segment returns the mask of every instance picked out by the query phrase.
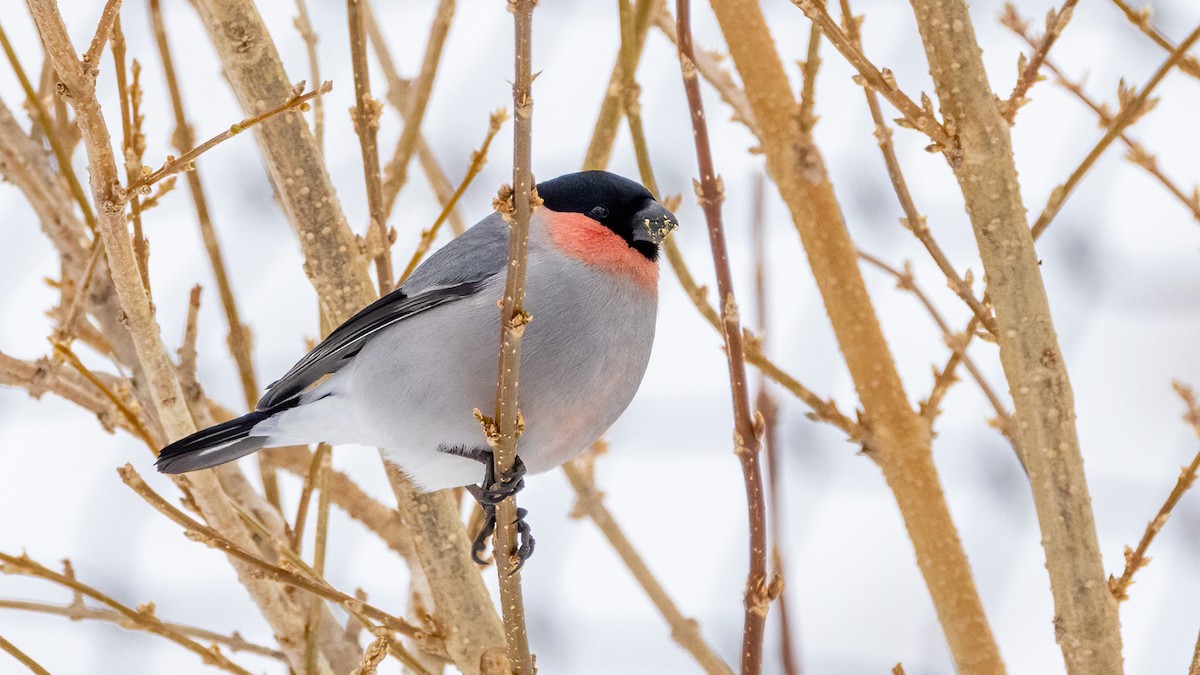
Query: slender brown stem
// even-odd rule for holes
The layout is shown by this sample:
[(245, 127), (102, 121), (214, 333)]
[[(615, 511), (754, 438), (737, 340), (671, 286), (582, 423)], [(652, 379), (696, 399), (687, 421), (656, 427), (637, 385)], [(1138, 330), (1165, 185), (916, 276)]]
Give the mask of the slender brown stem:
[(382, 105), (371, 97), (364, 17), (363, 0), (347, 0), (348, 18), (355, 93), (355, 107), (353, 111), (354, 128), (360, 142), (369, 215), (368, 249), (375, 261), (378, 285), (381, 296), (387, 293), (392, 289), (393, 277), (391, 257), (391, 237), (386, 226), (377, 138)]
[(162, 167), (140, 178), (126, 189), (126, 195), (130, 196), (168, 176), (181, 171), (189, 171), (194, 168), (193, 163), (198, 157), (222, 142), (278, 114), (294, 109), (305, 110), (308, 101), (318, 96), (328, 93), (332, 90), (332, 82), (323, 83), (319, 88), (303, 93), (303, 81), (292, 90), (286, 101), (276, 107), (258, 115), (252, 116), (232, 125), (226, 130), (192, 148), (178, 157), (169, 157)]
[(489, 127), (483, 143), (478, 150), (472, 152), (472, 159), (466, 173), (430, 228), (423, 230), (417, 247), (401, 275), (397, 285), (401, 285), (410, 276), (422, 259), (427, 254), (441, 227), (447, 220), (465, 191), (482, 170), (487, 160), (487, 154), (491, 143), (503, 124), (508, 118), (507, 110), (501, 109), (492, 113), (489, 120)]
[[(116, 77), (122, 124), (122, 144), (126, 184), (133, 184), (142, 171), (142, 161), (145, 149), (145, 141), (141, 129), (142, 117), (139, 110), (142, 95), (139, 82), (140, 67), (135, 59), (133, 63), (132, 82), (128, 81), (126, 69), (126, 46), (119, 16), (114, 16), (111, 32), (111, 47), (116, 69)], [(143, 286), (148, 296), (153, 300), (149, 277), (149, 247), (143, 231), (140, 192), (136, 191), (129, 194), (130, 220), (133, 226), (133, 246)]]
[(416, 148), (422, 122), (455, 10), (456, 0), (440, 0), (429, 33), (425, 52), (420, 71), (407, 98), (406, 111), (403, 116), (405, 124), (392, 158), (384, 169), (383, 192), (383, 213), (386, 218), (392, 211), (397, 198), (407, 181), (408, 164)]
[[(868, 87), (864, 91), (868, 105), (875, 127), (875, 137), (884, 159), (894, 191), (905, 214), (902, 224), (917, 237), (946, 277), (951, 288), (967, 305), (985, 328), (993, 335), (996, 330), (995, 321), (988, 307), (975, 297), (970, 285), (959, 274), (934, 238), (925, 218), (917, 208), (907, 185), (892, 140), (893, 132), (888, 126), (882, 112), (876, 91)], [(861, 36), (858, 23), (853, 17), (848, 0), (841, 0), (844, 28), (854, 45), (861, 48)]]
[(867, 455), (878, 463), (894, 495), (957, 668), (962, 673), (997, 673), (1004, 668), (987, 620), (963, 546), (945, 500), (931, 453), (930, 426), (908, 404), (907, 396), (859, 268), (856, 252), (820, 153), (810, 135), (802, 133), (795, 115), (796, 104), (786, 72), (758, 3), (751, 0), (713, 0), (713, 8), (756, 115), (768, 172), (793, 219), (863, 409), (863, 426), (871, 432), (864, 440)]
[(1133, 100), (1123, 104), (1120, 111), (1113, 119), (1106, 132), (1064, 183), (1053, 190), (1047, 203), (1032, 228), (1033, 236), (1038, 237), (1050, 224), (1074, 189), (1101, 155), (1124, 130), (1149, 110), (1150, 94), (1174, 66), (1181, 60), (1200, 37), (1200, 26), (1197, 26), (1171, 54), (1167, 60), (1162, 64)]
[(766, 564), (767, 535), (765, 503), (762, 478), (758, 460), (762, 437), (762, 418), (752, 415), (746, 377), (742, 330), (726, 248), (720, 205), (724, 198), (724, 184), (714, 169), (698, 78), (694, 63), (690, 18), (690, 0), (677, 0), (677, 21), (678, 49), (683, 79), (689, 105), (700, 178), (697, 187), (697, 194), (707, 222), (717, 279), (735, 422), (735, 453), (742, 465), (748, 504), (749, 538), (749, 568), (744, 597), (745, 608), (740, 671), (743, 675), (760, 674), (762, 667), (762, 646), (770, 600), (779, 592), (782, 582), (779, 576), (768, 582)]
[(435, 639), (425, 631), (370, 604), (336, 590), (323, 581), (317, 581), (264, 560), (236, 545), (214, 529), (195, 520), (168, 502), (149, 487), (130, 464), (126, 464), (118, 470), (123, 482), (149, 504), (185, 530), (189, 539), (203, 543), (251, 565), (274, 579), (335, 603), (353, 612), (360, 612), (390, 630), (419, 639)]
[(930, 137), (940, 149), (953, 154), (955, 147), (954, 134), (937, 121), (933, 113), (932, 106), (924, 95), (921, 107), (915, 103), (897, 87), (894, 77), (886, 68), (881, 70), (872, 63), (850, 37), (838, 27), (822, 3), (817, 0), (792, 0), (832, 44), (859, 73), (859, 83), (877, 91), (903, 115), (907, 124)]
[[(1109, 589), (1118, 602), (1128, 600), (1128, 587), (1133, 581), (1133, 575), (1151, 561), (1145, 556), (1149, 546), (1166, 523), (1172, 512), (1186, 491), (1193, 485), (1200, 470), (1200, 452), (1197, 453), (1190, 463), (1182, 468), (1176, 483), (1156, 515), (1148, 524), (1136, 548), (1125, 547), (1125, 569), (1119, 578), (1109, 577), (1108, 584)], [(1174, 385), (1175, 390), (1183, 400), (1185, 405), (1184, 419), (1200, 439), (1200, 401), (1192, 388), (1178, 381)]]
[(22, 86), (27, 100), (34, 108), (36, 120), (50, 145), (60, 170), (66, 178), (72, 194), (79, 206), (90, 231), (96, 232), (96, 216), (70, 161), (70, 154), (37, 93), (32, 86), (4, 30), (0, 26), (0, 43), (12, 68)]
[(108, 0), (101, 12), (101, 17), (88, 48), (81, 58), (83, 65), (92, 72), (97, 72), (100, 57), (106, 43), (112, 38), (115, 26), (119, 24), (119, 13), (121, 6), (121, 0)]
[(705, 672), (713, 675), (728, 674), (732, 672), (704, 640), (695, 621), (684, 616), (658, 581), (633, 546), (603, 503), (603, 496), (576, 461), (572, 460), (564, 464), (562, 468), (576, 494), (576, 510), (593, 521), (670, 626), (672, 638), (692, 655)]
[[(776, 574), (784, 575), (787, 568), (782, 552), (784, 539), (782, 497), (784, 490), (780, 473), (781, 452), (779, 448), (777, 428), (778, 405), (768, 389), (766, 375), (760, 374), (754, 406), (762, 416), (763, 445), (767, 458), (767, 504), (771, 546), (771, 564)], [(754, 176), (751, 227), (754, 263), (756, 327), (760, 335), (767, 335), (768, 322), (766, 233), (765, 210), (765, 177), (760, 173)], [(785, 675), (800, 675), (798, 656), (793, 638), (793, 630), (785, 584), (777, 599), (781, 638), (779, 648)], [(765, 349), (765, 341), (759, 340), (758, 348)], [(812, 39), (820, 39), (810, 35), (810, 46)]]
[[(635, 72), (628, 72), (631, 67), (635, 71), (640, 60), (653, 15), (657, 14), (664, 0), (640, 0), (630, 9), (627, 0), (619, 6), (622, 19), (622, 40), (621, 47), (614, 64), (583, 163), (583, 170), (600, 170), (608, 165), (619, 127), (620, 118), (630, 96), (636, 97), (636, 92), (632, 93), (627, 89), (628, 83), (634, 81)], [(625, 17), (627, 13), (632, 16), (631, 34), (627, 36)]]
[[(387, 100), (402, 116), (408, 113), (408, 94), (411, 87), (409, 82), (402, 79), (396, 69), (379, 26), (376, 22), (368, 0), (366, 6), (366, 28), (370, 41), (388, 85)], [(449, 203), (454, 189), (423, 136), (419, 134), (417, 142), (417, 153), (422, 169), (442, 205)], [(451, 210), (449, 218), (452, 232), (457, 236), (465, 232), (465, 224), (457, 208)]]
[[(152, 624), (141, 624), (129, 621), (127, 616), (114, 610), (88, 607), (82, 603), (82, 594), (79, 599), (71, 604), (53, 604), (0, 598), (0, 609), (14, 610), (66, 617), (73, 621), (92, 620), (113, 624), (125, 629), (154, 632), (148, 629)], [(285, 655), (279, 650), (248, 642), (237, 632), (229, 635), (191, 626), (159, 620), (162, 624), (185, 636), (222, 645), (235, 652), (244, 652), (280, 661), (286, 661)]]
[[(1135, 9), (1124, 0), (1112, 0), (1113, 4), (1117, 6), (1131, 23), (1168, 53), (1176, 50), (1175, 44), (1150, 22), (1151, 6), (1147, 4), (1140, 9)], [(1200, 80), (1200, 61), (1190, 56), (1186, 56), (1179, 61), (1178, 66), (1182, 71)]]
[(240, 675), (250, 675), (250, 673), (231, 661), (219, 651), (207, 649), (177, 630), (172, 626), (161, 621), (151, 612), (140, 608), (136, 610), (131, 608), (90, 586), (78, 581), (72, 573), (65, 574), (56, 572), (45, 567), (25, 555), (15, 556), (0, 552), (0, 571), (6, 574), (16, 574), (44, 579), (70, 589), (83, 596), (91, 598), (119, 613), (126, 619), (148, 631), (162, 636), (199, 655), (203, 661)]
[[(311, 81), (321, 83), (319, 62), (317, 52), (318, 37), (310, 22), (305, 0), (295, 0), (298, 14), (295, 20), (295, 25), (305, 44)], [(313, 114), (313, 133), (317, 147), (324, 151), (324, 112), (323, 99), (319, 97), (312, 102)]]
[(896, 279), (897, 287), (913, 294), (938, 327), (946, 344), (961, 360), (996, 414), (995, 422), (1001, 432), (1011, 444), (1018, 458), (1023, 458), (1018, 431), (1011, 414), (1007, 410), (1004, 403), (985, 378), (981, 370), (968, 355), (965, 349), (965, 336), (953, 333), (951, 328), (928, 296), (917, 284), (910, 267), (906, 264), (902, 271), (875, 256), (859, 251), (860, 258)]
[(1077, 0), (1064, 0), (1063, 6), (1056, 12), (1053, 8), (1047, 15), (1045, 32), (1034, 48), (1032, 56), (1026, 59), (1022, 53), (1021, 59), (1022, 67), (1016, 83), (1008, 99), (1000, 104), (1005, 120), (1012, 124), (1018, 110), (1027, 100), (1026, 95), (1028, 91), (1040, 78), (1039, 71), (1046, 59), (1049, 51), (1060, 35), (1072, 16)]
[[(536, 0), (510, 0), (515, 31), (513, 98), (514, 124), (513, 180), (509, 208), (501, 207), (510, 225), (506, 282), (501, 306), (497, 389), (494, 422), (477, 412), (491, 446), (497, 475), (510, 474), (517, 455), (518, 440), (524, 425), (518, 402), (521, 339), (526, 325), (532, 318), (524, 311), (529, 222), (537, 195), (532, 179), (532, 13)], [(533, 675), (534, 669), (527, 633), (517, 550), (517, 509), (515, 497), (510, 495), (496, 507), (496, 528), (494, 547), (510, 668), (519, 675)]]
[[(1158, 167), (1157, 158), (1138, 141), (1123, 132), (1118, 136), (1128, 149), (1126, 158), (1149, 173), (1157, 180), (1192, 213), (1193, 218), (1200, 221), (1200, 191), (1194, 190), (1189, 195)], [(1103, 127), (1110, 127), (1113, 122), (1113, 116), (1107, 104), (1098, 103), (1085, 92), (1082, 82), (1069, 78), (1062, 69), (1056, 66), (1054, 62), (1047, 59), (1045, 65), (1052, 73), (1057, 84), (1071, 93), (1095, 113)], [(1002, 15), (1001, 22), (1031, 46), (1037, 46), (1029, 31), (1029, 24), (1013, 10)]]

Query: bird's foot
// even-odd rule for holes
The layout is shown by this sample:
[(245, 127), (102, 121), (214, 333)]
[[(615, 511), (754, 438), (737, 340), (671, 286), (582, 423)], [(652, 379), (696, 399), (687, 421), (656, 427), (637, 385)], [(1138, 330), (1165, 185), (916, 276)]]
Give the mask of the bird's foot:
[(524, 486), (524, 477), (527, 470), (519, 456), (515, 458), (511, 471), (505, 474), (498, 475), (495, 467), (494, 456), (489, 455), (488, 459), (484, 461), (485, 467), (485, 475), (481, 485), (471, 485), (466, 488), (480, 504), (494, 506), (510, 496), (515, 496)]
[[(514, 554), (517, 560), (516, 566), (513, 571), (519, 571), (525, 562), (532, 556), (535, 545), (535, 541), (531, 534), (531, 528), (525, 520), (528, 510), (518, 507), (515, 522), (518, 540), (518, 545)], [(484, 525), (472, 544), (471, 557), (479, 566), (488, 564), (482, 557), (487, 545), (488, 538), (492, 536), (496, 527), (496, 505), (481, 505), (485, 513)]]
[[(494, 534), (496, 527), (497, 505), (505, 499), (514, 495), (524, 487), (523, 477), (527, 469), (518, 456), (510, 472), (498, 477), (495, 470), (494, 457), (485, 462), (485, 475), (482, 485), (471, 485), (466, 488), (479, 503), (485, 514), (483, 526), (472, 544), (471, 557), (477, 564), (486, 565), (482, 557), (487, 545), (487, 540)], [(518, 545), (514, 554), (517, 560), (514, 572), (520, 570), (524, 563), (533, 553), (535, 541), (531, 534), (531, 529), (525, 520), (527, 509), (517, 508), (515, 523)]]

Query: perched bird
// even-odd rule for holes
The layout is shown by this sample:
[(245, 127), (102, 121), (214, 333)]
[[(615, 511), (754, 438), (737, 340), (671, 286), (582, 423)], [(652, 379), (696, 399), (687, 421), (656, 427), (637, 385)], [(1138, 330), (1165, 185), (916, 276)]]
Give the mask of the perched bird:
[[(428, 258), (401, 287), (360, 311), (333, 331), (268, 390), (252, 412), (174, 442), (162, 450), (156, 465), (161, 472), (175, 474), (220, 465), (264, 448), (320, 442), (379, 446), (420, 488), (427, 491), (483, 483), (470, 489), (490, 515), (472, 553), (477, 559), (494, 522), (494, 504), (523, 486), (522, 474), (544, 472), (565, 463), (601, 436), (628, 406), (645, 373), (655, 332), (659, 244), (677, 225), (677, 219), (638, 183), (602, 170), (565, 175), (536, 185), (542, 204), (534, 209), (530, 221), (525, 310), (533, 317), (522, 337), (519, 404), (526, 426), (518, 445), (518, 462), (512, 475), (496, 476), (491, 450), (472, 410), (490, 408), (496, 393), (501, 298), (505, 287), (509, 225), (494, 212)], [(526, 526), (523, 533), (522, 558), (533, 550)]]

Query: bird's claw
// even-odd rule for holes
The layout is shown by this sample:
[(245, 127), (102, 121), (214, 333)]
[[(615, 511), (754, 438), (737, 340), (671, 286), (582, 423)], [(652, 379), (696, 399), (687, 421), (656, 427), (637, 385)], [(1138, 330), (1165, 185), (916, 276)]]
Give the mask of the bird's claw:
[[(486, 565), (482, 555), (486, 548), (488, 538), (492, 536), (496, 528), (496, 508), (499, 503), (519, 492), (524, 486), (525, 466), (519, 457), (515, 458), (512, 470), (504, 475), (496, 476), (494, 457), (485, 463), (485, 476), (481, 485), (471, 485), (466, 488), (479, 503), (485, 514), (483, 526), (471, 545), (471, 557), (477, 564)], [(514, 572), (519, 570), (534, 551), (535, 541), (531, 534), (531, 529), (525, 520), (527, 509), (517, 508), (515, 524), (518, 540), (518, 545), (514, 554), (517, 560)]]
[[(515, 524), (518, 540), (518, 545), (514, 553), (517, 562), (513, 572), (519, 571), (525, 562), (532, 556), (535, 546), (535, 540), (531, 534), (531, 528), (525, 520), (528, 511), (523, 508), (517, 508)], [(471, 553), (472, 560), (480, 565), (489, 564), (482, 557), (487, 545), (487, 539), (493, 535), (496, 527), (496, 507), (492, 505), (481, 505), (485, 513), (483, 526), (472, 544)]]

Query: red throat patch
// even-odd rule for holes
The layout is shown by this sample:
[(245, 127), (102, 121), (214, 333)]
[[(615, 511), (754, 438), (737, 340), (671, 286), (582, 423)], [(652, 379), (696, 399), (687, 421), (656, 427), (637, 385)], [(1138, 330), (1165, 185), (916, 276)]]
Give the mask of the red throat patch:
[(542, 206), (539, 210), (539, 214), (547, 224), (552, 243), (564, 253), (598, 269), (633, 281), (650, 292), (656, 292), (658, 277), (658, 265), (628, 244), (623, 238), (599, 222), (583, 214), (572, 212), (557, 212)]

